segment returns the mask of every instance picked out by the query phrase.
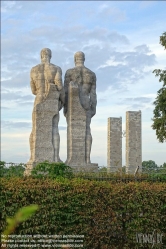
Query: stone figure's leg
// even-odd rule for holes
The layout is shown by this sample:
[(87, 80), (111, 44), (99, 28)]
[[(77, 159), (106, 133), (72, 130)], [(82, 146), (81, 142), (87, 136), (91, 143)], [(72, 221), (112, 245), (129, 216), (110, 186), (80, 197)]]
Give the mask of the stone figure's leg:
[(58, 114), (53, 117), (52, 128), (52, 140), (54, 151), (54, 161), (57, 162), (62, 162), (59, 157), (59, 153), (60, 139), (58, 127), (59, 119), (59, 114)]
[(30, 161), (32, 161), (33, 147), (33, 133), (32, 131), (29, 138), (30, 150), (31, 156), (30, 157)]
[(70, 145), (70, 129), (67, 115), (66, 113), (66, 117), (67, 129), (67, 158), (65, 162), (66, 165), (68, 165), (71, 160)]
[(91, 149), (92, 141), (91, 131), (90, 127), (91, 119), (91, 111), (87, 111), (87, 116), (86, 129), (86, 133), (85, 146), (86, 146), (85, 150), (86, 154), (85, 152), (86, 158), (86, 163), (89, 164), (91, 163), (90, 158)]

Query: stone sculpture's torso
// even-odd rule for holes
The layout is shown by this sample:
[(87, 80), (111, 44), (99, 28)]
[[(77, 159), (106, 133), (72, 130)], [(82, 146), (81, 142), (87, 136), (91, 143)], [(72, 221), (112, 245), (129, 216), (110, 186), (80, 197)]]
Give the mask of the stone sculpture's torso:
[(90, 94), (91, 88), (94, 83), (95, 79), (95, 75), (92, 71), (87, 68), (83, 66), (77, 66), (77, 67), (67, 70), (66, 74), (68, 79), (68, 82), (72, 82), (70, 81), (77, 83), (79, 88), (79, 93), (80, 101), (82, 106), (86, 111), (89, 110), (90, 110), (91, 105)]
[(31, 69), (31, 80), (33, 85), (34, 83), (36, 90), (36, 97), (35, 101), (34, 106), (39, 103), (43, 101), (46, 96), (48, 92), (48, 84), (55, 84), (55, 77), (57, 73), (58, 70), (62, 70), (61, 69), (53, 64), (49, 63), (42, 63), (38, 65), (37, 65)]

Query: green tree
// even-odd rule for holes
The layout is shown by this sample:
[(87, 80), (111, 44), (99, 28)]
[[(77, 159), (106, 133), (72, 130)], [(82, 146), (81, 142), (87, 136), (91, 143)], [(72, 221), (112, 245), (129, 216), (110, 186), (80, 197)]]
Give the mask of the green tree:
[(107, 167), (102, 166), (99, 170), (99, 172), (107, 172)]
[(160, 173), (165, 174), (166, 174), (166, 163), (164, 161), (163, 165), (160, 166), (159, 171)]
[(0, 177), (12, 177), (14, 176), (19, 177), (23, 177), (23, 175), (25, 168), (25, 164), (21, 163), (18, 165), (16, 165), (12, 163), (11, 162), (9, 167), (7, 167), (5, 162), (4, 161), (0, 161)]
[[(149, 166), (149, 170), (148, 170), (146, 170), (146, 168), (143, 168), (143, 173), (148, 173), (148, 177), (150, 181), (155, 181), (166, 182), (166, 163), (162, 163), (164, 164), (156, 167), (155, 162), (150, 160), (149, 161), (145, 161), (143, 162), (147, 167), (147, 169), (148, 169), (148, 165)], [(150, 163), (151, 162), (153, 163)]]
[(166, 169), (166, 163), (164, 162), (162, 166), (162, 167)]
[[(153, 122), (152, 127), (155, 131), (156, 129), (156, 134), (158, 141), (162, 143), (166, 141), (166, 70), (156, 69), (152, 72), (158, 77), (159, 75), (159, 82), (163, 82), (163, 84), (162, 88), (158, 90), (156, 99), (153, 104), (155, 105), (155, 108), (153, 112), (154, 116), (152, 120)], [(166, 32), (164, 32), (160, 38), (160, 43), (166, 50)]]
[(126, 166), (122, 166), (122, 173), (126, 173)]
[(143, 161), (142, 164), (142, 172), (145, 173), (151, 173), (157, 170), (158, 169), (158, 165), (154, 162), (156, 161), (150, 160), (146, 161)]

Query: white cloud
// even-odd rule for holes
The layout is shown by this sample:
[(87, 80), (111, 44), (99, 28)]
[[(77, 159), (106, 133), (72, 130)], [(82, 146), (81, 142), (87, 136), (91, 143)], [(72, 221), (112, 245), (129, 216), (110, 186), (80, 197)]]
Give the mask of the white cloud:
[(151, 51), (147, 45), (145, 44), (137, 46), (134, 48), (136, 52), (141, 53), (143, 53), (148, 54), (150, 51), (151, 53)]

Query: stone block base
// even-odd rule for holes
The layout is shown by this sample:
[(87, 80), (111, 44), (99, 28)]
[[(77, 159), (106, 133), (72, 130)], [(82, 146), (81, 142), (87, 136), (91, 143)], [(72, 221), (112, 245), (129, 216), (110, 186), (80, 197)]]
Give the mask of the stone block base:
[(94, 163), (89, 163), (91, 164), (81, 165), (67, 165), (70, 166), (74, 171), (75, 172), (89, 172), (87, 173), (94, 172), (92, 173), (97, 172), (98, 172), (98, 164)]
[(107, 167), (107, 173), (117, 173), (122, 171), (122, 167), (114, 166), (109, 166), (111, 167)]
[[(82, 172), (92, 173), (90, 172), (97, 173), (98, 171), (98, 164), (94, 163), (89, 163), (91, 164), (81, 165), (71, 165), (65, 164), (69, 166), (74, 170), (72, 171), (79, 173), (77, 172), (81, 172), (84, 173)], [(24, 172), (24, 176), (30, 176), (31, 174), (31, 172), (36, 165), (37, 164), (40, 162), (34, 162), (30, 161), (26, 164), (26, 168)]]

